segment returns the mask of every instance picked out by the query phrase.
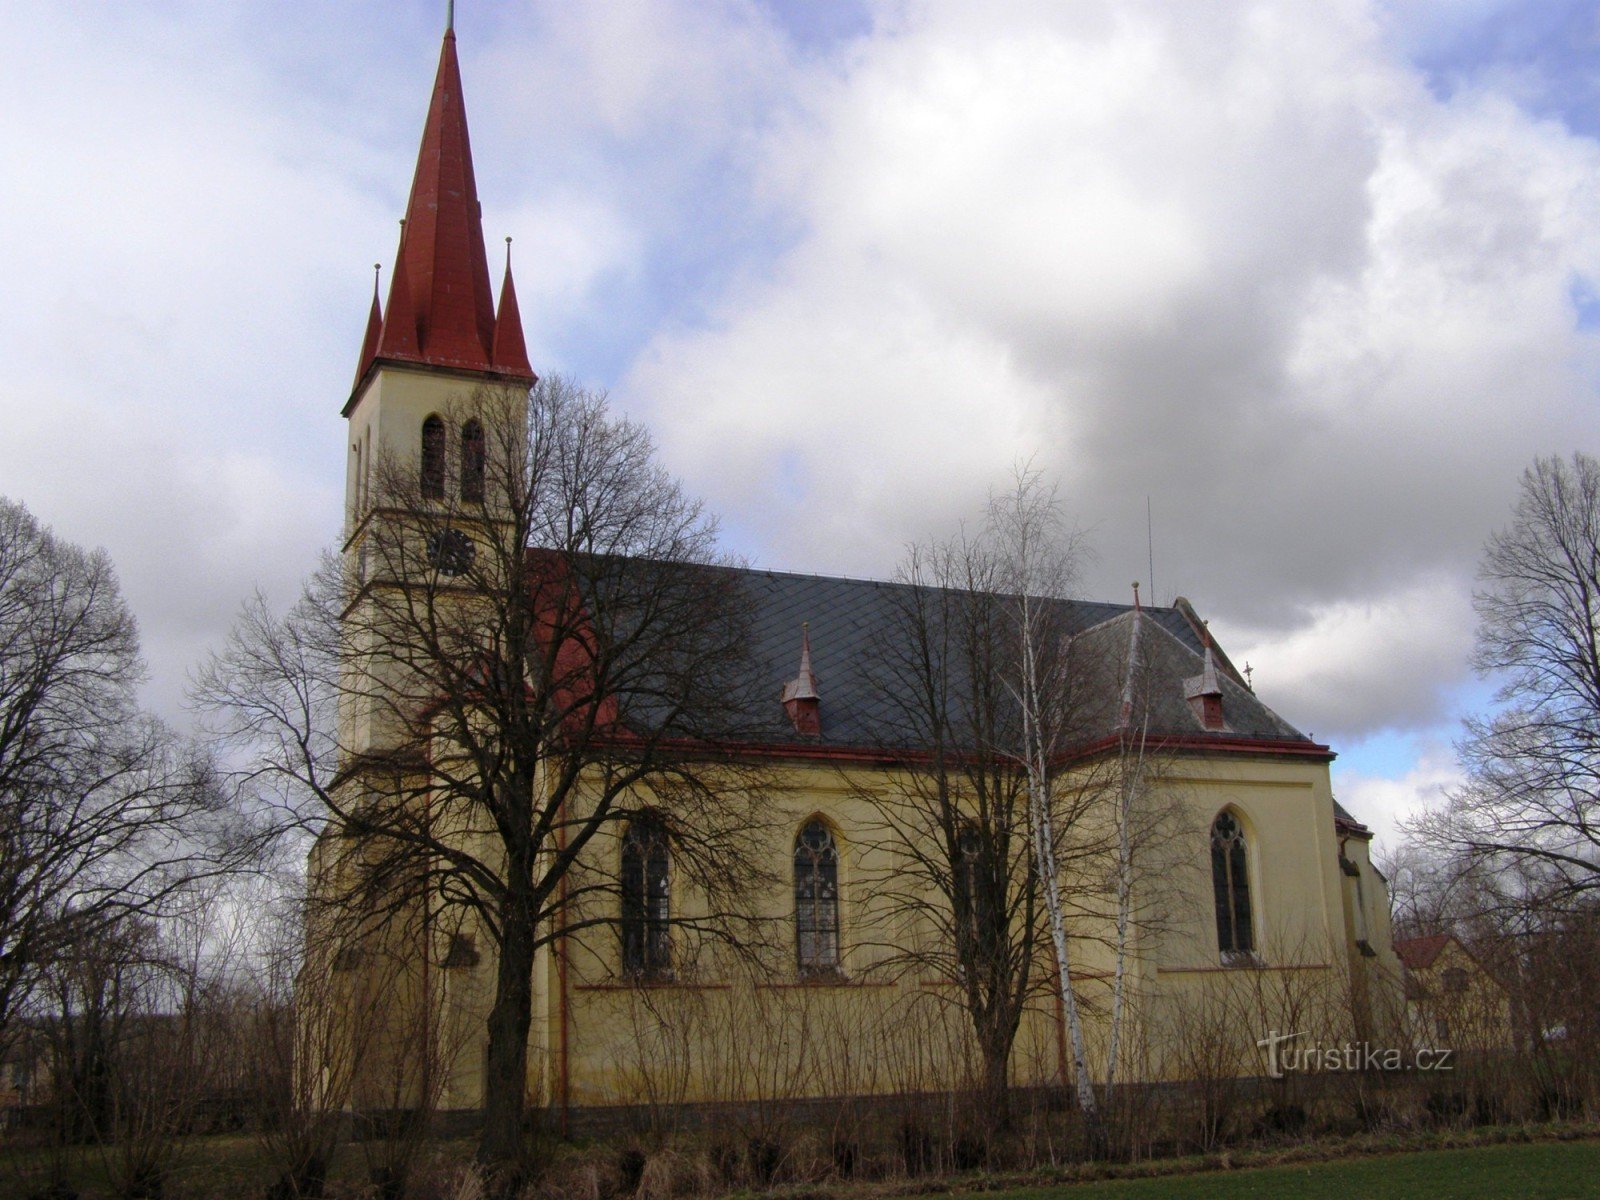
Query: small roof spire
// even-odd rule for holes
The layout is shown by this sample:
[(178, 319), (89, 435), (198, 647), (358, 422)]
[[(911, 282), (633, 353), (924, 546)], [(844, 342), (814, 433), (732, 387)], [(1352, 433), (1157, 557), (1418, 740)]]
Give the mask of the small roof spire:
[(1220, 730), (1226, 728), (1223, 707), (1223, 691), (1218, 673), (1209, 630), (1209, 622), (1201, 622), (1203, 649), (1203, 667), (1201, 675), (1185, 679), (1185, 695), (1203, 728), (1209, 730)]
[(805, 736), (820, 736), (820, 697), (816, 676), (812, 667), (809, 637), (809, 623), (802, 623), (802, 645), (798, 676), (784, 684), (781, 700), (786, 712), (797, 732)]
[(528, 359), (511, 266), (511, 237), (507, 235), (505, 268), (495, 321), (491, 347), (491, 362), (496, 370), (537, 381)]
[(363, 339), (355, 380), (354, 387), (359, 388), (376, 355), (382, 332), (383, 317), (379, 296), (379, 279), (382, 264), (374, 263), (374, 276), (373, 295), (366, 329)]
[(785, 702), (792, 700), (819, 700), (818, 682), (812, 666), (809, 638), (809, 622), (802, 622), (802, 646), (798, 676), (785, 685), (783, 698)]

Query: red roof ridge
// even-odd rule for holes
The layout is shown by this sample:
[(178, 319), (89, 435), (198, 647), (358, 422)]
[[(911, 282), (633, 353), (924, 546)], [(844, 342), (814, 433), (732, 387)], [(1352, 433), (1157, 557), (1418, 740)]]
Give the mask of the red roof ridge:
[(1452, 940), (1454, 935), (1447, 933), (1439, 933), (1395, 941), (1392, 946), (1396, 954), (1407, 968), (1414, 970), (1423, 970), (1431, 967), (1447, 944)]

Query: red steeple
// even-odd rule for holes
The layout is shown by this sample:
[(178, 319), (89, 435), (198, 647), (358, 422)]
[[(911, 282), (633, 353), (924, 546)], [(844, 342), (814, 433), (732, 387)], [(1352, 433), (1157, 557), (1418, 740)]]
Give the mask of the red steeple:
[(381, 264), (374, 264), (374, 277), (373, 298), (358, 364), (354, 386), (358, 387), (375, 358), (382, 330), (382, 312), (379, 300), (379, 274), (381, 270)]
[(506, 261), (491, 349), (491, 359), (495, 368), (507, 374), (534, 377), (527, 355), (524, 336), (512, 273), (510, 252), (511, 238), (506, 237)]
[[(508, 272), (505, 294), (512, 297), (511, 311), (496, 322), (453, 30), (446, 29), (438, 67), (374, 360), (363, 354), (362, 376), (375, 360), (406, 362), (534, 380), (524, 352), (513, 352), (523, 341)], [(506, 346), (503, 358), (495, 354), (498, 345)]]

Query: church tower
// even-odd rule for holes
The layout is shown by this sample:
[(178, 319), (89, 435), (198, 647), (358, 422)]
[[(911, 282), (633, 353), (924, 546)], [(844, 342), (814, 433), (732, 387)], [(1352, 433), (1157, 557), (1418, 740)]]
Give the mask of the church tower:
[(493, 301), (453, 27), (446, 30), (386, 303), (380, 305), (377, 282), (351, 394), (341, 413), (348, 420), (346, 551), (358, 554), (364, 526), (374, 506), (374, 476), (378, 462), (414, 463), (424, 477), (424, 494), (438, 490), (471, 497), (472, 480), (450, 464), (459, 465), (462, 428), (449, 428), (449, 409), (488, 387), (512, 396), (523, 394), (537, 379), (528, 362), (508, 249), (498, 308)]
[[(461, 667), (470, 672), (485, 598), (502, 593), (507, 562), (522, 563), (526, 544), (511, 501), (522, 466), (529, 390), (538, 380), (528, 360), (508, 249), (497, 305), (485, 245), (453, 26), (447, 23), (386, 299), (376, 283), (352, 388), (343, 410), (347, 435), (337, 781), (343, 826), (330, 825), (313, 850), (310, 868), (317, 926), (308, 926), (308, 952), (323, 956), (342, 1040), (323, 1047), (358, 1107), (391, 1108), (420, 1104), (435, 1089), (448, 1107), (471, 1107), (479, 1101), (467, 1066), (487, 1016), (489, 973), (455, 969), (478, 960), (472, 929), (459, 918), (441, 925), (438, 898), (418, 883), (433, 866), (396, 850), (394, 840), (362, 834), (364, 811), (409, 811), (431, 823), (435, 776), (417, 767), (435, 752), (431, 710)], [(546, 1001), (542, 976), (532, 981), (536, 1013)]]
[[(366, 599), (347, 624), (354, 643), (372, 640), (374, 589), (440, 575), (461, 590), (483, 536), (505, 511), (496, 466), (523, 428), (528, 388), (538, 380), (529, 364), (511, 268), (509, 238), (498, 306), (494, 305), (453, 27), (446, 28), (386, 302), (380, 303), (377, 280), (352, 390), (342, 413), (349, 423), (343, 554), (348, 578)], [(374, 716), (384, 705), (347, 703), (343, 715), (343, 744), (357, 756), (384, 749), (393, 739)], [(377, 677), (349, 690), (360, 693), (383, 687)]]

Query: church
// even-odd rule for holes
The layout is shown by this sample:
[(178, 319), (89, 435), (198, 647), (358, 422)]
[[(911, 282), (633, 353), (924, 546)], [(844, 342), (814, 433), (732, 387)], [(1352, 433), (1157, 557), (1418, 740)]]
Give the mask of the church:
[[(1232, 1039), (1237, 1074), (1265, 1073), (1255, 1043), (1298, 1021), (1326, 1037), (1385, 1036), (1402, 1010), (1384, 880), (1369, 858), (1370, 831), (1335, 801), (1328, 767), (1335, 754), (1274, 712), (1215, 642), (1193, 605), (1042, 600), (1077, 681), (1070, 735), (1050, 751), (1057, 792), (1070, 800), (1054, 890), (1040, 884), (1026, 780), (981, 735), (907, 717), (915, 687), (883, 666), (911, 661), (914, 636), (998, 613), (1015, 598), (927, 586), (716, 566), (700, 577), (739, 601), (744, 622), (735, 692), (747, 718), (717, 741), (717, 768), (760, 779), (737, 845), (753, 861), (735, 912), (709, 937), (713, 903), (670, 831), (679, 814), (666, 785), (581, 832), (578, 851), (556, 830), (533, 857), (568, 862), (527, 980), (526, 1095), (561, 1116), (647, 1104), (743, 1102), (958, 1089), (986, 1070), (1010, 1086), (1069, 1086), (1078, 1072), (1125, 1081), (1183, 1078), (1208, 1035)], [(496, 301), (476, 188), (454, 31), (446, 31), (388, 294), (375, 291), (348, 402), (344, 569), (353, 589), (343, 617), (358, 655), (401, 661), (362, 614), (420, 588), (385, 571), (395, 545), (417, 541), (434, 589), (466, 609), (502, 524), (492, 472), (498, 440), (472, 408), (486, 397), (518, 425), (538, 378), (529, 360), (508, 253)], [(471, 1112), (484, 1106), (498, 998), (506, 987), (494, 922), (461, 907), (460, 878), (424, 868), (419, 893), (358, 915), (391, 969), (355, 952), (350, 934), (312, 919), (304, 978), (340, 1035), (306, 1043), (304, 1066), (331, 1105)], [(385, 703), (342, 701), (339, 722), (346, 812), (426, 806), (432, 858), (490, 836), (469, 817), (441, 836), (434, 832), (451, 802), (439, 745), (399, 756), (390, 727), (399, 708), (433, 712), (431, 699), (397, 683)], [(357, 822), (330, 821), (310, 854), (310, 892), (315, 899), (354, 859), (372, 859)], [(975, 1046), (975, 1011), (1009, 988), (1014, 1009), (994, 1044)], [(1005, 945), (997, 993), (976, 983), (983, 927)], [(964, 695), (1005, 698), (969, 653), (957, 682)], [(1066, 973), (1046, 915), (1050, 893), (1065, 896)], [(607, 764), (596, 758), (575, 774), (573, 796), (598, 793)], [(426, 536), (402, 532), (385, 553), (383, 530), (450, 511)], [(598, 696), (587, 706), (619, 729), (637, 716)], [(546, 765), (528, 776), (534, 811), (556, 772)], [(415, 486), (410, 518), (391, 499), (400, 477)], [(727, 931), (742, 921), (759, 932), (736, 954)], [(993, 822), (1006, 824), (1006, 850), (991, 847)], [(584, 661), (592, 667), (602, 633), (589, 632)], [(373, 781), (409, 775), (420, 781), (397, 790)], [(695, 757), (679, 746), (674, 770)]]

